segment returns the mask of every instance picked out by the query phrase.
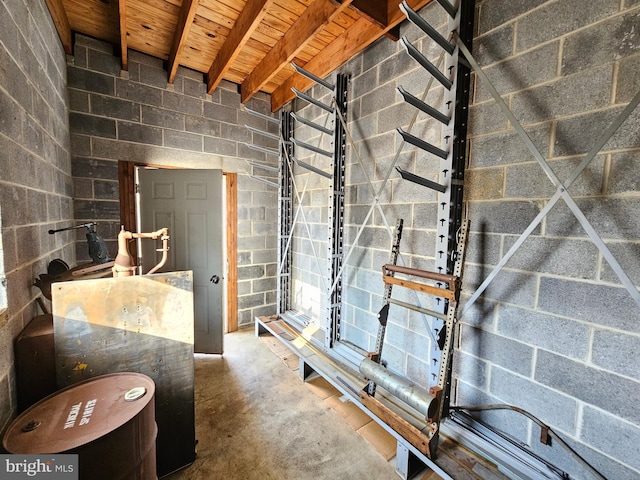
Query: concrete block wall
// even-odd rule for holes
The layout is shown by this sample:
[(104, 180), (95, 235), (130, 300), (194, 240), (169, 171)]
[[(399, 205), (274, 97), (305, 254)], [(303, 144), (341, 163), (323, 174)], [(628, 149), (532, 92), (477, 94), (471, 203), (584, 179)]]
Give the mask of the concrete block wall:
[[(7, 293), (6, 286), (7, 288), (5, 271), (4, 264), (4, 253), (2, 241), (2, 235), (0, 235), (0, 311), (6, 310), (7, 306)], [(0, 207), (0, 225), (2, 225), (2, 215), (1, 204)]]
[[(238, 205), (238, 321), (240, 326), (252, 324), (256, 316), (268, 316), (276, 313), (277, 244), (278, 222), (277, 189), (253, 179), (244, 179), (247, 181), (239, 181)], [(255, 175), (276, 182), (277, 178), (269, 178), (274, 173), (256, 168)]]
[[(229, 173), (238, 173), (238, 320), (240, 325), (252, 323), (256, 315), (272, 314), (275, 310), (277, 213), (277, 189), (253, 179), (249, 175), (273, 179), (273, 173), (258, 167), (248, 166), (246, 160), (276, 165), (275, 158), (248, 148), (246, 142), (277, 149), (277, 142), (249, 131), (246, 124), (264, 131), (277, 132), (276, 126), (247, 112), (241, 105), (236, 85), (225, 81), (209, 96), (202, 74), (180, 67), (174, 84), (167, 84), (167, 73), (161, 60), (133, 51), (129, 53), (128, 72), (121, 71), (120, 59), (114, 55), (112, 45), (77, 34), (74, 55), (68, 65), (71, 133), (75, 212), (77, 222), (98, 221), (98, 231), (105, 239), (111, 251), (116, 252), (115, 238), (120, 227), (120, 211), (118, 177), (118, 161), (127, 161), (174, 167), (220, 169)], [(269, 100), (265, 94), (259, 94), (246, 105), (255, 112), (269, 113)], [(79, 233), (77, 258), (88, 258), (85, 238)]]
[[(632, 479), (640, 475), (640, 423), (634, 407), (640, 391), (640, 364), (633, 352), (639, 340), (640, 310), (564, 203), (560, 201), (461, 321), (454, 368), (454, 404), (509, 403), (529, 411), (547, 423), (607, 478)], [(640, 3), (631, 0), (510, 2), (503, 0), (477, 0), (474, 53), (554, 171), (563, 181), (640, 87)], [(384, 217), (375, 205), (345, 269), (341, 338), (361, 350), (372, 349), (383, 292), (379, 266), (388, 261), (391, 241), (385, 222), (393, 227), (397, 216), (406, 220), (401, 250), (408, 265), (431, 270), (435, 256), (436, 202), (433, 192), (402, 181), (394, 171), (384, 189), (378, 190), (397, 154), (397, 165), (437, 182), (438, 161), (412, 148), (400, 148), (396, 128), (409, 126), (414, 111), (402, 104), (394, 89), (400, 84), (416, 96), (422, 94), (430, 77), (395, 43), (384, 37), (339, 70), (350, 75), (349, 128), (355, 144), (350, 146), (347, 171), (346, 250), (350, 248), (377, 195)], [(474, 78), (469, 125), (470, 152), (465, 179), (466, 205), (471, 224), (463, 281), (463, 304), (554, 194), (555, 189), (491, 98), (486, 85)], [(636, 165), (640, 155), (640, 110), (635, 111), (570, 189), (570, 193), (637, 287), (640, 283), (640, 224), (636, 221), (640, 189)], [(421, 317), (392, 308), (383, 354), (390, 367), (422, 385), (430, 381), (429, 359), (434, 351), (432, 326)], [(522, 416), (508, 412), (489, 412), (478, 416), (577, 478), (592, 478), (561, 447), (540, 445), (539, 428)], [(311, 315), (324, 315), (324, 297), (317, 299), (322, 271), (311, 262), (306, 230), (298, 225), (295, 307)], [(328, 191), (323, 179), (315, 178), (304, 201), (310, 216), (321, 219), (327, 210)], [(404, 23), (400, 31), (435, 63), (442, 50)], [(412, 132), (438, 146), (440, 130), (420, 116)], [(443, 31), (447, 18), (436, 2), (419, 13)], [(321, 120), (321, 112), (298, 101), (292, 107), (308, 118)], [(313, 241), (318, 252), (326, 245), (326, 232), (319, 221)], [(298, 126), (295, 138), (317, 142), (317, 135)], [(443, 93), (435, 87), (428, 92), (428, 103), (438, 106)], [(312, 96), (330, 101), (318, 85), (311, 90)], [(305, 184), (303, 172), (297, 181), (300, 191)]]
[[(361, 352), (374, 350), (378, 326), (377, 312), (381, 308), (384, 290), (380, 267), (389, 261), (393, 233), (398, 217), (404, 220), (400, 264), (430, 270), (434, 269), (437, 199), (435, 192), (401, 179), (394, 165), (435, 181), (439, 178), (440, 162), (402, 141), (395, 128), (407, 128), (413, 121), (415, 109), (403, 102), (395, 87), (402, 86), (415, 95), (421, 96), (429, 81), (428, 75), (399, 45), (385, 37), (340, 68), (339, 72), (350, 77), (347, 123), (349, 130), (345, 179), (345, 254), (351, 253), (345, 260), (340, 338)], [(324, 328), (327, 306), (327, 269), (326, 254), (328, 242), (329, 180), (296, 167), (296, 182), (300, 192), (305, 191), (302, 210), (306, 213), (312, 241), (300, 214), (295, 234), (293, 308), (309, 316), (310, 321)], [(435, 342), (434, 324), (423, 316), (394, 306), (390, 314), (383, 354), (390, 367), (426, 387), (432, 379), (432, 358)], [(438, 146), (442, 140), (440, 127), (420, 115), (410, 131)], [(334, 148), (329, 137), (302, 125), (296, 125), (295, 138), (330, 151)], [(441, 53), (406, 23), (400, 29), (417, 47), (435, 63)], [(324, 126), (327, 117), (325, 111), (296, 99), (291, 108), (302, 116)], [(331, 173), (330, 159), (296, 148), (295, 157)], [(432, 24), (443, 30), (447, 22), (446, 13), (438, 8), (426, 8), (421, 13)], [(307, 93), (329, 105), (332, 101), (330, 92), (322, 86), (315, 86)], [(429, 90), (427, 100), (437, 105), (442, 102), (443, 88), (434, 83)], [(415, 303), (413, 295), (397, 288), (393, 298)], [(421, 296), (417, 301), (430, 308), (432, 299)], [(312, 243), (319, 260), (313, 258)], [(329, 77), (334, 82), (336, 73)]]
[[(459, 404), (504, 402), (525, 408), (551, 426), (608, 478), (636, 478), (640, 473), (636, 442), (640, 435), (640, 423), (632, 401), (640, 392), (640, 362), (627, 352), (638, 341), (640, 309), (563, 201), (556, 205), (500, 273), (477, 305), (461, 321), (461, 346), (456, 398)], [(521, 7), (499, 0), (477, 1), (475, 55), (561, 181), (567, 178), (606, 128), (640, 89), (640, 36), (637, 31), (640, 15), (638, 2), (536, 1)], [(471, 142), (467, 183), (467, 202), (472, 230), (464, 277), (464, 297), (468, 298), (556, 191), (512, 127), (499, 112), (485, 84), (476, 77), (474, 98), (470, 110), (469, 134)], [(638, 174), (632, 160), (640, 158), (640, 110), (636, 109), (568, 191), (636, 286), (640, 284), (638, 248), (640, 226), (635, 220), (640, 199)], [(590, 477), (559, 448), (540, 445), (538, 427), (490, 414), (494, 424), (579, 478)]]
[(55, 258), (74, 261), (73, 237), (68, 231), (54, 236), (47, 233), (51, 229), (69, 226), (73, 219), (72, 186), (68, 122), (65, 55), (44, 1), (15, 1), (0, 3), (0, 202), (2, 229), (1, 241), (0, 280), (3, 292), (0, 296), (0, 432), (16, 412), (15, 370), (13, 356), (13, 340), (34, 316), (42, 314), (34, 300), (41, 292), (32, 285), (38, 274), (46, 273), (48, 263)]

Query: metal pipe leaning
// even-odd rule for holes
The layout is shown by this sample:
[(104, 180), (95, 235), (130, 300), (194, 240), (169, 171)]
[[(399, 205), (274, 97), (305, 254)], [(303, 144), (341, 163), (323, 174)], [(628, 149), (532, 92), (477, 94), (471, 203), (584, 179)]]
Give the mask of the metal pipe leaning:
[(378, 385), (384, 388), (408, 405), (415, 409), (420, 413), (424, 415), (426, 419), (433, 419), (437, 414), (439, 410), (438, 402), (435, 397), (426, 390), (404, 378), (394, 374), (379, 364), (365, 357), (359, 365), (359, 371), (368, 379), (373, 381)]

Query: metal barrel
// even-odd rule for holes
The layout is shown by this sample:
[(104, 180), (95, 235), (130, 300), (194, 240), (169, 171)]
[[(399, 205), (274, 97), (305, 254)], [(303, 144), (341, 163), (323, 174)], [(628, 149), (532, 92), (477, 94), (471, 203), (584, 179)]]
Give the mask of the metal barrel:
[(433, 395), (426, 390), (404, 378), (394, 374), (379, 364), (365, 357), (359, 365), (359, 371), (368, 379), (374, 382), (388, 391), (407, 404), (415, 409), (427, 418), (432, 418), (436, 415), (438, 407), (438, 403)]
[(3, 438), (3, 445), (7, 452), (17, 454), (37, 454), (74, 453), (79, 455), (79, 479), (86, 480), (156, 480), (156, 445), (157, 427), (155, 421), (155, 385), (152, 379), (145, 375), (127, 372), (99, 376), (67, 387), (43, 399), (25, 411), (12, 422)]
[(14, 341), (14, 350), (18, 407), (18, 413), (22, 412), (32, 405), (56, 391), (55, 355), (53, 318), (51, 314), (45, 314), (33, 318)]

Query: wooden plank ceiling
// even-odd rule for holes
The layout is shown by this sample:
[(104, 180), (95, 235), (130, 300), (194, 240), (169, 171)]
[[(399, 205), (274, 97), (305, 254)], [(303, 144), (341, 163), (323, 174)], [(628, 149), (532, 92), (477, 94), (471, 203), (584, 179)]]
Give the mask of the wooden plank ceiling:
[[(169, 83), (173, 82), (179, 65), (206, 74), (207, 89), (211, 93), (222, 79), (238, 84), (243, 104), (260, 90), (271, 94), (273, 112), (277, 110), (293, 98), (291, 86), (305, 91), (313, 83), (293, 70), (291, 61), (318, 76), (324, 77), (383, 35), (397, 39), (397, 27), (404, 18), (399, 9), (400, 0), (312, 0), (46, 0), (65, 50), (69, 54), (73, 53), (72, 32), (78, 32), (113, 44), (122, 57), (122, 69), (127, 70), (127, 53), (129, 48), (166, 61)], [(414, 10), (423, 7), (431, 0), (407, 0)]]

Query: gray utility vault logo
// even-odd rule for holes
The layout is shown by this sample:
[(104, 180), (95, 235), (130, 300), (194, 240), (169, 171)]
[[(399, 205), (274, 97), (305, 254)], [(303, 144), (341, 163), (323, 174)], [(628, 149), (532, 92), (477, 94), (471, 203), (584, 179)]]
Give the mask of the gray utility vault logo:
[(52, 454), (30, 455), (10, 454), (12, 455), (0, 455), (0, 480), (44, 479), (51, 480), (78, 480), (78, 455), (74, 454)]

